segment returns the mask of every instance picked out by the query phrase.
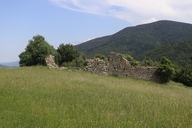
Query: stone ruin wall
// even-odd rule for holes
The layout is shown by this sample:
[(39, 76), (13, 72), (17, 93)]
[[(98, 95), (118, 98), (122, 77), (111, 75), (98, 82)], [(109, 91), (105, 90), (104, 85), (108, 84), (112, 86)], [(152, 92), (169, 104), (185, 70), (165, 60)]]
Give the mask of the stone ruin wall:
[(50, 55), (45, 58), (45, 62), (47, 66), (51, 69), (58, 69), (63, 70), (67, 68), (63, 67), (59, 67), (55, 62), (55, 57), (54, 56), (50, 54)]
[[(108, 62), (105, 62), (105, 61), (98, 58), (92, 59), (88, 59), (88, 64), (84, 69), (85, 72), (89, 72), (99, 74), (105, 75), (109, 75), (116, 74), (123, 77), (130, 77), (143, 79), (148, 80), (157, 81), (155, 82), (160, 82), (160, 77), (154, 72), (156, 72), (156, 68), (154, 67), (135, 67), (131, 66), (130, 62), (124, 58), (123, 58), (121, 54), (116, 53), (112, 52), (109, 56), (108, 58)], [(65, 69), (67, 68), (57, 66), (57, 64), (55, 64), (54, 57), (53, 55), (49, 55), (45, 60), (46, 63), (49, 68), (54, 69)]]
[(50, 68), (57, 69), (59, 68), (57, 64), (55, 63), (55, 59), (53, 55), (50, 54), (49, 56), (45, 58), (46, 65)]
[(150, 80), (158, 82), (160, 81), (160, 77), (154, 72), (156, 72), (156, 68), (154, 67), (135, 67), (131, 66), (130, 62), (124, 58), (123, 58), (121, 54), (116, 53), (112, 52), (109, 56), (108, 58), (108, 62), (106, 62), (98, 58), (93, 59), (89, 59), (88, 62), (88, 67), (87, 65), (84, 69), (85, 72), (97, 73), (98, 74), (109, 75), (116, 74), (120, 76), (127, 77), (139, 78), (141, 79)]
[(96, 59), (90, 59), (86, 60), (88, 61), (88, 64), (84, 69), (85, 72), (89, 72), (98, 74), (107, 75), (109, 74), (109, 63), (105, 62), (105, 61), (98, 58), (94, 58)]

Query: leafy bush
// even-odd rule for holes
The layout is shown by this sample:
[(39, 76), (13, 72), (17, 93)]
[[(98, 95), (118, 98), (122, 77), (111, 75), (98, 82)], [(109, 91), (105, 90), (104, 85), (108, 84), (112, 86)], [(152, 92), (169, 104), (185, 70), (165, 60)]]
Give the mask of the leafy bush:
[(60, 44), (57, 50), (57, 51), (59, 54), (59, 65), (63, 65), (61, 64), (71, 62), (80, 56), (80, 52), (73, 47), (73, 45), (69, 44), (63, 45), (65, 44)]
[(150, 59), (146, 60), (148, 59), (146, 59), (140, 62), (141, 66), (158, 66), (158, 62), (154, 61)]
[(78, 53), (80, 54), (79, 57), (77, 57), (71, 61), (69, 62), (65, 62), (61, 65), (63, 66), (68, 67), (75, 67), (82, 68), (86, 66), (88, 62), (87, 62), (84, 54), (82, 53)]
[(107, 57), (105, 55), (101, 54), (97, 54), (93, 57), (96, 58), (98, 58), (103, 60), (106, 61), (107, 61)]
[(174, 81), (183, 83), (184, 85), (192, 87), (192, 66), (187, 66), (189, 67), (183, 68), (179, 71), (177, 71), (174, 77)]
[(174, 73), (175, 69), (174, 71), (174, 66), (170, 60), (165, 57), (164, 56), (161, 60), (159, 66), (158, 64), (158, 68), (156, 72), (160, 75), (161, 79), (162, 84), (163, 83), (165, 83), (169, 82), (172, 77), (173, 77)]
[(132, 66), (136, 66), (140, 63), (138, 61), (134, 59), (131, 55), (127, 54), (123, 54), (125, 55), (121, 55), (130, 62)]

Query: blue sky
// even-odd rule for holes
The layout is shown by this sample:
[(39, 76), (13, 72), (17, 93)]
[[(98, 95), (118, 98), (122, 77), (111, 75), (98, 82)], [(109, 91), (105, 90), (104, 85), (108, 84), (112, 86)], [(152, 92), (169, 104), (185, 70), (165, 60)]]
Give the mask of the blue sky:
[(62, 43), (66, 44), (67, 43), (76, 44), (84, 42), (90, 39), (113, 34), (126, 27), (141, 24), (147, 23), (159, 20), (172, 20), (190, 23), (192, 23), (192, 0), (162, 0), (160, 1), (154, 0), (89, 0), (0, 0), (0, 62), (7, 62), (18, 61), (19, 59), (18, 55), (25, 50), (29, 40), (34, 36), (38, 34), (44, 36), (47, 42), (52, 45), (56, 48)]

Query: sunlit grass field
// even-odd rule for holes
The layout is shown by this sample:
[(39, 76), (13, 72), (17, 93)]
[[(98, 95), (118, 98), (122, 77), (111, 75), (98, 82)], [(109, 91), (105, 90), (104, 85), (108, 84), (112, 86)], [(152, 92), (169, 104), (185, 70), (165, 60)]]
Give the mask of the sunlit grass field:
[(57, 127), (66, 128), (81, 128), (79, 127), (88, 128), (94, 127), (107, 128), (153, 128), (192, 128), (192, 89), (172, 82), (168, 85), (157, 84), (153, 82), (129, 78), (124, 78), (109, 76), (105, 76), (74, 71), (64, 70), (65, 71), (49, 69), (45, 67), (29, 67), (27, 68), (14, 68), (12, 69), (0, 68), (0, 128), (59, 128)]

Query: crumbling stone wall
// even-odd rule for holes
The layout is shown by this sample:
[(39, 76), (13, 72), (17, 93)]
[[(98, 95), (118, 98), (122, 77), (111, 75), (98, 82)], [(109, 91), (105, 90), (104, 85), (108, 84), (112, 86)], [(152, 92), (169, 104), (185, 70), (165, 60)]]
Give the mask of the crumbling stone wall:
[(99, 59), (100, 58), (96, 58), (94, 59), (90, 59), (86, 60), (88, 61), (88, 64), (84, 69), (85, 72), (97, 73), (98, 74), (108, 75), (109, 69), (108, 63), (103, 60)]
[(158, 82), (160, 81), (160, 77), (157, 75), (156, 70), (158, 68), (154, 67), (138, 67), (140, 68), (135, 68), (131, 70), (130, 71), (130, 75), (131, 73), (130, 78), (132, 74), (134, 76), (132, 77), (143, 79), (150, 80)]
[(68, 68), (64, 67), (59, 67), (55, 62), (55, 57), (54, 56), (50, 54), (49, 56), (45, 58), (45, 62), (47, 66), (51, 69), (57, 69), (64, 70)]
[(117, 74), (121, 76), (131, 76), (129, 75), (128, 74), (128, 70), (132, 69), (131, 68), (131, 65), (129, 61), (122, 57), (122, 55), (117, 53), (112, 52), (109, 56), (108, 58), (109, 64), (109, 74)]
[(156, 67), (135, 67), (131, 66), (130, 62), (124, 58), (123, 58), (121, 54), (112, 52), (109, 56), (108, 58), (108, 62), (106, 62), (102, 60), (97, 58), (98, 59), (89, 59), (88, 62), (88, 66), (85, 67), (84, 71), (88, 72), (101, 74), (108, 75), (116, 74), (120, 76), (126, 77), (130, 77), (143, 79), (150, 80), (158, 82), (160, 81), (160, 77), (156, 74)]
[(57, 64), (55, 62), (54, 56), (50, 54), (49, 56), (45, 58), (46, 65), (50, 68), (57, 69), (59, 68)]

